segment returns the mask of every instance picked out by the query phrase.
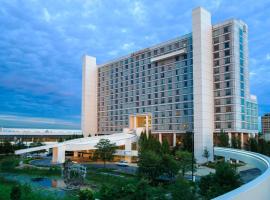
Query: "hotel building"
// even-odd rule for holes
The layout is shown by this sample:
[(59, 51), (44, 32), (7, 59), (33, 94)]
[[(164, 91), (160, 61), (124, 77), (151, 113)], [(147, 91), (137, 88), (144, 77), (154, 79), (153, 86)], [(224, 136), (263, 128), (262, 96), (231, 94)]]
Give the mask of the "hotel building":
[(82, 130), (85, 136), (118, 133), (127, 128), (131, 129), (146, 128), (147, 133), (151, 128), (151, 134), (161, 141), (166, 138), (173, 147), (185, 132), (194, 132), (194, 142), (195, 156), (198, 162), (203, 162), (202, 152), (205, 147), (211, 152), (213, 145), (214, 134), (223, 130), (229, 134), (233, 134), (241, 137), (242, 142), (244, 137), (258, 132), (258, 114), (257, 101), (255, 96), (250, 95), (249, 88), (248, 47), (248, 26), (241, 20), (232, 19), (213, 25), (211, 21), (211, 14), (203, 8), (195, 8), (192, 13), (192, 32), (176, 38), (135, 52), (103, 64), (97, 64), (94, 56), (83, 56), (82, 104)]
[(270, 134), (270, 113), (269, 113), (265, 114), (265, 115), (261, 117), (262, 134), (264, 135), (266, 134)]

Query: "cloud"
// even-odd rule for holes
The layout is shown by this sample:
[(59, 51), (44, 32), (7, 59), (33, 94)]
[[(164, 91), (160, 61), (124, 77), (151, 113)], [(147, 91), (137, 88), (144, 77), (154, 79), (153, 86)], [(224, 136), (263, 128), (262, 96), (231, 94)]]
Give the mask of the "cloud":
[[(268, 50), (270, 33), (266, 31), (270, 24), (270, 20), (267, 14), (270, 12), (270, 2), (255, 2), (251, 0), (243, 1), (205, 1), (187, 1), (169, 0), (165, 2), (161, 0), (152, 1), (132, 0), (107, 1), (91, 0), (72, 1), (68, 0), (56, 1), (52, 0), (42, 1), (15, 1), (2, 0), (0, 8), (0, 75), (0, 114), (26, 116), (37, 118), (56, 119), (78, 123), (78, 119), (71, 116), (80, 116), (81, 108), (81, 57), (85, 54), (96, 56), (98, 63), (103, 63), (119, 56), (124, 55), (140, 47), (144, 48), (182, 35), (192, 31), (191, 22), (191, 12), (194, 7), (203, 6), (213, 12), (213, 23), (220, 22), (232, 17), (243, 19), (249, 26), (249, 60), (251, 91), (257, 95), (260, 106), (260, 113), (270, 111), (268, 107), (263, 105), (268, 105), (270, 91), (269, 86), (269, 54)], [(20, 121), (20, 126), (24, 123)]]
[(30, 124), (33, 126), (41, 126), (39, 127), (46, 126), (53, 126), (70, 128), (75, 127), (73, 128), (78, 128), (79, 126), (79, 124), (71, 121), (56, 119), (52, 118), (42, 118), (25, 116), (13, 115), (0, 115), (0, 125), (1, 127), (1, 123), (6, 122), (4, 123), (10, 124), (14, 124), (18, 123), (23, 124)]
[(142, 2), (138, 1), (132, 1), (130, 9), (130, 11), (134, 18), (137, 23), (141, 25), (145, 24), (146, 18), (146, 11), (144, 6)]
[(51, 16), (46, 7), (45, 9), (44, 7), (43, 11), (44, 19), (46, 22), (50, 22), (51, 20)]
[(270, 54), (269, 52), (266, 56), (266, 60), (270, 60)]
[(125, 43), (122, 45), (122, 49), (125, 50), (129, 50), (134, 46), (134, 42), (128, 42), (130, 43)]

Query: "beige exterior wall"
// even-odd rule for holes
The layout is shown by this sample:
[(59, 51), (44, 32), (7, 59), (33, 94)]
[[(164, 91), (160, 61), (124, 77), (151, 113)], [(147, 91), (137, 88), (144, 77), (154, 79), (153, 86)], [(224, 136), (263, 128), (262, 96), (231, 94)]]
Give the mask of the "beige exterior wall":
[(200, 7), (193, 10), (192, 15), (192, 23), (193, 53), (193, 80), (194, 110), (194, 152), (198, 163), (202, 163), (206, 160), (202, 156), (204, 148), (207, 148), (211, 155), (210, 160), (214, 159), (212, 154), (213, 150), (214, 114), (213, 89), (213, 73), (212, 50), (212, 33), (211, 16), (209, 12)]
[(89, 135), (94, 136), (97, 132), (97, 76), (98, 68), (96, 63), (96, 59), (95, 57), (87, 56), (87, 55), (83, 57), (82, 82), (82, 105), (81, 122), (81, 126), (84, 137), (88, 137)]

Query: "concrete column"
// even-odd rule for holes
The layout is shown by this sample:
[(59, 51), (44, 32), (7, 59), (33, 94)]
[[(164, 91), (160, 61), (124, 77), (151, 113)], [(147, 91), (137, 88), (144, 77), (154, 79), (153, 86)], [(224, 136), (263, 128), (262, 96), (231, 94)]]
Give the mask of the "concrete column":
[(229, 145), (231, 148), (232, 142), (231, 143), (232, 138), (232, 135), (230, 131), (228, 134)]
[(74, 151), (73, 153), (73, 157), (77, 158), (78, 156), (78, 151)]
[(94, 57), (89, 56), (85, 56), (83, 57), (82, 78), (82, 100), (81, 123), (81, 127), (84, 137), (88, 137), (90, 135), (89, 134), (94, 137), (97, 132), (97, 98), (98, 68), (96, 62), (96, 58)]
[[(198, 7), (192, 11), (192, 29), (193, 51), (193, 83), (194, 105), (194, 113), (196, 113), (194, 116), (194, 151), (195, 157), (198, 163), (203, 163), (207, 160), (203, 157), (202, 153), (206, 147), (211, 153), (213, 150), (213, 144), (214, 122), (214, 107), (213, 84), (213, 67), (212, 34), (211, 14), (206, 10), (200, 7)], [(213, 155), (211, 154), (208, 160), (213, 161)]]
[(173, 133), (173, 147), (177, 146), (176, 145), (176, 133)]
[(243, 133), (239, 133), (242, 135), (240, 135), (241, 145), (241, 149), (244, 149), (244, 134)]
[(62, 146), (58, 147), (54, 147), (53, 150), (52, 162), (55, 163), (64, 163), (65, 161), (65, 146)]
[(163, 134), (159, 133), (159, 141), (162, 145), (162, 135)]
[(131, 163), (131, 160), (132, 156), (131, 158), (132, 145), (131, 140), (126, 140), (125, 145), (125, 153), (126, 157), (125, 155), (125, 161), (126, 161), (130, 163)]
[(134, 116), (134, 129), (138, 128), (137, 127), (137, 119), (135, 114)]
[(146, 134), (148, 139), (149, 135), (149, 120), (148, 122), (149, 118), (147, 114), (146, 116)]

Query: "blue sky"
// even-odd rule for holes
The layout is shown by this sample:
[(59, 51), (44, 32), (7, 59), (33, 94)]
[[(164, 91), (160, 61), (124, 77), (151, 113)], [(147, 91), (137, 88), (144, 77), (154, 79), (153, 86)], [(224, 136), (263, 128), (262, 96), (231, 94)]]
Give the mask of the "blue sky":
[(270, 111), (270, 20), (269, 16), (270, 10), (270, 1), (238, 0), (205, 0), (201, 1), (173, 0), (114, 0), (48, 0), (44, 1), (38, 0), (17, 1), (13, 0), (0, 0), (0, 126), (9, 127), (80, 128), (81, 84), (81, 61), (83, 53), (97, 57), (97, 62), (100, 63), (145, 47), (191, 32), (191, 10), (198, 6), (202, 6), (212, 12), (212, 22), (216, 23), (233, 17), (241, 19), (249, 25), (249, 52), (250, 80), (251, 92), (258, 96), (260, 114)]

